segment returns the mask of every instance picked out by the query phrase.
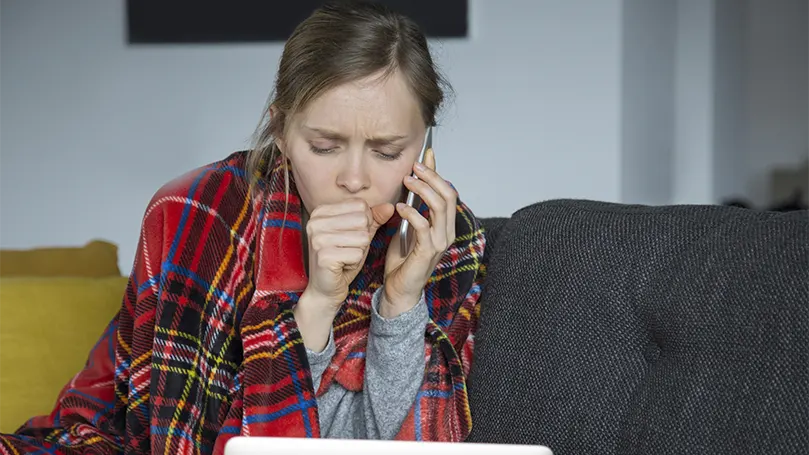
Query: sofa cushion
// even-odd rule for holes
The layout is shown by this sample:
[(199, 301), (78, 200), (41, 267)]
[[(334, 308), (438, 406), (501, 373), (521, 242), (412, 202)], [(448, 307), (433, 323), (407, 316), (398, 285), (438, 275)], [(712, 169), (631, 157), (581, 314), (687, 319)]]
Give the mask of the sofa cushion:
[(509, 222), (510, 218), (504, 217), (491, 217), (480, 220), (484, 226), (487, 248), (496, 248), (497, 242), (499, 239), (504, 226)]
[(46, 247), (27, 249), (6, 249), (0, 250), (0, 276), (6, 277), (15, 276), (37, 276), (42, 277), (63, 276), (86, 277), (113, 277), (121, 275), (118, 265), (118, 249), (116, 245), (107, 241), (94, 240), (81, 247)]
[(30, 417), (50, 413), (60, 390), (84, 366), (89, 352), (121, 306), (128, 278), (119, 276), (108, 278), (34, 278), (25, 277), (0, 279), (0, 398), (0, 433), (13, 432)]
[(521, 209), (498, 231), (497, 240), (488, 251), (489, 274), (481, 298), (481, 323), (476, 339), (476, 356), (468, 382), (473, 419), (470, 441), (545, 444), (557, 454), (667, 454), (806, 453), (809, 441), (809, 217), (806, 212), (771, 213), (719, 206), (650, 207), (564, 200), (545, 202)]

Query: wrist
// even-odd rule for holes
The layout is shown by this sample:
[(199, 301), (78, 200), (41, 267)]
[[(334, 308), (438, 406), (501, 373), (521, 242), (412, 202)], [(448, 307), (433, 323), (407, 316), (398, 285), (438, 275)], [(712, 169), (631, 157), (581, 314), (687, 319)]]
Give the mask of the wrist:
[(405, 296), (393, 295), (389, 293), (387, 287), (385, 287), (380, 298), (378, 310), (379, 315), (386, 319), (392, 319), (413, 308), (419, 301), (421, 296)]
[(331, 310), (335, 306), (317, 296), (304, 292), (299, 299), (297, 304), (293, 310), (293, 314), (295, 319), (305, 347), (315, 352), (321, 352), (325, 347), (328, 342), (333, 322), (336, 312)]
[(306, 289), (300, 296), (296, 305), (296, 309), (299, 308), (308, 314), (326, 317), (330, 315), (332, 317), (336, 315), (341, 305), (341, 302), (337, 302), (330, 298), (312, 290)]

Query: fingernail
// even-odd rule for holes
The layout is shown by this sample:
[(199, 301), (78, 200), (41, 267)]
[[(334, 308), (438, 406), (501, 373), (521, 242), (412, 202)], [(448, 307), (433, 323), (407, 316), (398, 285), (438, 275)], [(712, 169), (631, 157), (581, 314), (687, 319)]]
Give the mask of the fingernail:
[(419, 171), (423, 171), (427, 168), (421, 163), (416, 163), (415, 166)]
[(405, 180), (409, 182), (412, 182), (416, 180), (413, 176), (408, 175), (408, 176), (405, 177)]

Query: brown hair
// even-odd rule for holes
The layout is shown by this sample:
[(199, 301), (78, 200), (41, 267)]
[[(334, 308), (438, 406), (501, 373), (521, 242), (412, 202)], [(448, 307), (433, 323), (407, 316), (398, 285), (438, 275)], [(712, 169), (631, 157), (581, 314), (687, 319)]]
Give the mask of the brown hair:
[[(425, 35), (412, 20), (377, 3), (361, 1), (337, 1), (324, 4), (297, 26), (285, 44), (273, 90), (254, 136), (254, 143), (249, 153), (246, 169), (251, 188), (266, 177), (270, 166), (279, 151), (274, 139), (283, 135), (289, 118), (327, 90), (342, 84), (364, 78), (382, 72), (384, 78), (398, 70), (403, 74), (419, 104), (425, 124), (434, 125), (437, 112), (445, 98), (444, 89), (450, 87), (434, 66)], [(275, 108), (274, 115), (270, 115), (270, 106)]]

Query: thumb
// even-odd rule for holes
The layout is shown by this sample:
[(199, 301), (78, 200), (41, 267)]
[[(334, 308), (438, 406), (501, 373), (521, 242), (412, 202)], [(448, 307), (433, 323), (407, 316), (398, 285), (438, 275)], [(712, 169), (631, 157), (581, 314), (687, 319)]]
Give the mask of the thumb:
[(395, 210), (393, 205), (389, 203), (382, 203), (371, 208), (371, 212), (373, 217), (373, 222), (371, 226), (371, 232), (374, 233), (383, 225), (388, 222), (393, 215)]
[(430, 169), (434, 171), (436, 170), (436, 163), (435, 156), (434, 152), (432, 148), (429, 148), (425, 154), (424, 165)]

